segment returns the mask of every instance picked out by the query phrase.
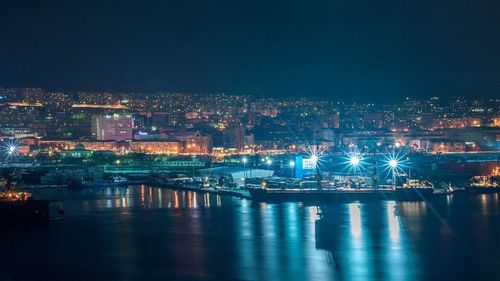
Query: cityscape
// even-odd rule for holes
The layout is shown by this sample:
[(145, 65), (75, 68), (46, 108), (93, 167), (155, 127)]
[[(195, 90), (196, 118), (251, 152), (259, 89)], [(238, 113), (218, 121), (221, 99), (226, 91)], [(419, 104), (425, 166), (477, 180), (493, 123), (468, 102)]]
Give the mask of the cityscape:
[(499, 20), (494, 12), (499, 4), (487, 2), (476, 6), (462, 3), (432, 4), (407, 2), (378, 4), (339, 1), (250, 3), (151, 1), (126, 1), (117, 4), (112, 1), (62, 1), (6, 3), (6, 16), (0, 20), (0, 53), (0, 217), (3, 226), (0, 236), (4, 243), (0, 257), (0, 280), (486, 280), (500, 280), (500, 184), (500, 61), (497, 53)]

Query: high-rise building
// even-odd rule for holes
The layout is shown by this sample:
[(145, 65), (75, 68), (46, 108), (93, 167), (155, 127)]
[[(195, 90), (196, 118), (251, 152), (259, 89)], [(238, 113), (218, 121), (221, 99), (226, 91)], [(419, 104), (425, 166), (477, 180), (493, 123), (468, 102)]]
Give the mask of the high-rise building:
[(198, 154), (211, 154), (212, 152), (213, 147), (212, 142), (212, 138), (209, 134), (205, 136), (197, 134), (190, 137), (186, 139), (185, 148), (185, 152), (187, 153)]
[(245, 144), (245, 129), (243, 126), (239, 125), (234, 125), (227, 127), (223, 132), (223, 139), (224, 147), (227, 148), (234, 148), (238, 149), (238, 150), (243, 148)]
[(157, 113), (153, 113), (151, 119), (151, 126), (155, 128), (156, 129), (164, 128), (167, 127), (167, 114), (163, 112), (155, 112)]
[(131, 140), (133, 137), (133, 119), (131, 115), (123, 114), (114, 114), (110, 115), (92, 115), (91, 121), (91, 125), (92, 135), (95, 139), (100, 140), (111, 140), (120, 141)]

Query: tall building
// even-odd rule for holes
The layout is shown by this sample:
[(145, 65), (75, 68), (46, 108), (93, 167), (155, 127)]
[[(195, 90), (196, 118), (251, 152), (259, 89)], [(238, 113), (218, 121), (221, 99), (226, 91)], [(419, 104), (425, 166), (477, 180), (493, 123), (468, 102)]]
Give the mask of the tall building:
[(224, 148), (234, 148), (238, 149), (238, 150), (243, 148), (245, 144), (245, 129), (243, 126), (239, 125), (234, 125), (227, 127), (223, 132), (223, 140)]
[(152, 114), (151, 121), (151, 126), (156, 128), (157, 129), (163, 128), (167, 127), (167, 114), (162, 112), (156, 112)]
[(204, 136), (202, 135), (197, 134), (192, 136), (188, 138), (187, 139), (185, 143), (185, 153), (200, 154), (211, 154), (213, 149), (212, 141), (212, 137), (209, 135)]
[(92, 115), (91, 121), (91, 125), (92, 137), (98, 140), (111, 140), (120, 141), (131, 140), (133, 137), (133, 119), (131, 115), (123, 114), (114, 114), (112, 115)]

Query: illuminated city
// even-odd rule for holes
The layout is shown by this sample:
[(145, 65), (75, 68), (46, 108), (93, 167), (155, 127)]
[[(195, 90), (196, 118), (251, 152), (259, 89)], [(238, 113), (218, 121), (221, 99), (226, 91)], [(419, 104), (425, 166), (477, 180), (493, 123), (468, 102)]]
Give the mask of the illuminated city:
[(0, 261), (0, 280), (500, 280), (500, 94), (500, 71), (497, 3), (383, 3), (332, 1), (319, 3), (242, 1), (238, 3), (215, 2), (133, 1), (63, 1), (7, 3), (0, 24), (0, 90), (0, 215), (4, 245)]

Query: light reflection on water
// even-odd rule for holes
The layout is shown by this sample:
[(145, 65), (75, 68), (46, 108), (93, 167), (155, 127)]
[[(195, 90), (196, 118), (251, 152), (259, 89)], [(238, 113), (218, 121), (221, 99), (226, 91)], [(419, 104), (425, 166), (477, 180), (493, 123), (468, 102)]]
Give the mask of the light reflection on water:
[[(126, 188), (111, 188), (77, 191), (60, 190), (41, 192), (50, 197), (57, 195), (64, 201), (68, 216), (65, 220), (50, 226), (45, 233), (35, 235), (22, 232), (0, 238), (14, 240), (12, 245), (18, 245), (23, 241), (32, 241), (51, 251), (51, 255), (36, 264), (20, 257), (41, 255), (33, 249), (6, 245), (5, 256), (22, 262), (10, 264), (14, 269), (27, 274), (36, 270), (60, 272), (59, 267), (94, 280), (106, 280), (97, 271), (90, 276), (83, 274), (92, 265), (107, 264), (106, 271), (116, 280), (200, 279), (207, 280), (235, 279), (244, 280), (435, 280), (440, 279), (481, 280), (474, 274), (486, 265), (490, 270), (480, 276), (493, 280), (500, 276), (500, 256), (498, 195), (458, 196), (446, 196), (435, 198), (431, 205), (425, 202), (402, 202), (386, 201), (365, 203), (333, 204), (318, 207), (300, 203), (267, 204), (213, 194), (161, 189), (143, 185)], [(79, 252), (78, 262), (73, 261), (72, 252)], [(52, 280), (69, 280), (74, 274)], [(97, 254), (85, 249), (99, 249)], [(78, 233), (85, 233), (85, 237), (78, 237)]]
[(99, 199), (93, 200), (93, 205), (87, 205), (86, 208), (90, 210), (92, 208), (131, 208), (137, 206), (147, 209), (168, 208), (187, 208), (191, 209), (202, 208), (209, 208), (213, 205), (221, 207), (220, 195), (207, 193), (198, 193), (191, 191), (180, 191), (150, 187), (142, 185), (140, 186), (131, 186), (128, 188), (107, 188), (90, 190), (84, 191), (84, 194), (98, 196), (103, 193), (106, 195), (106, 199)]

